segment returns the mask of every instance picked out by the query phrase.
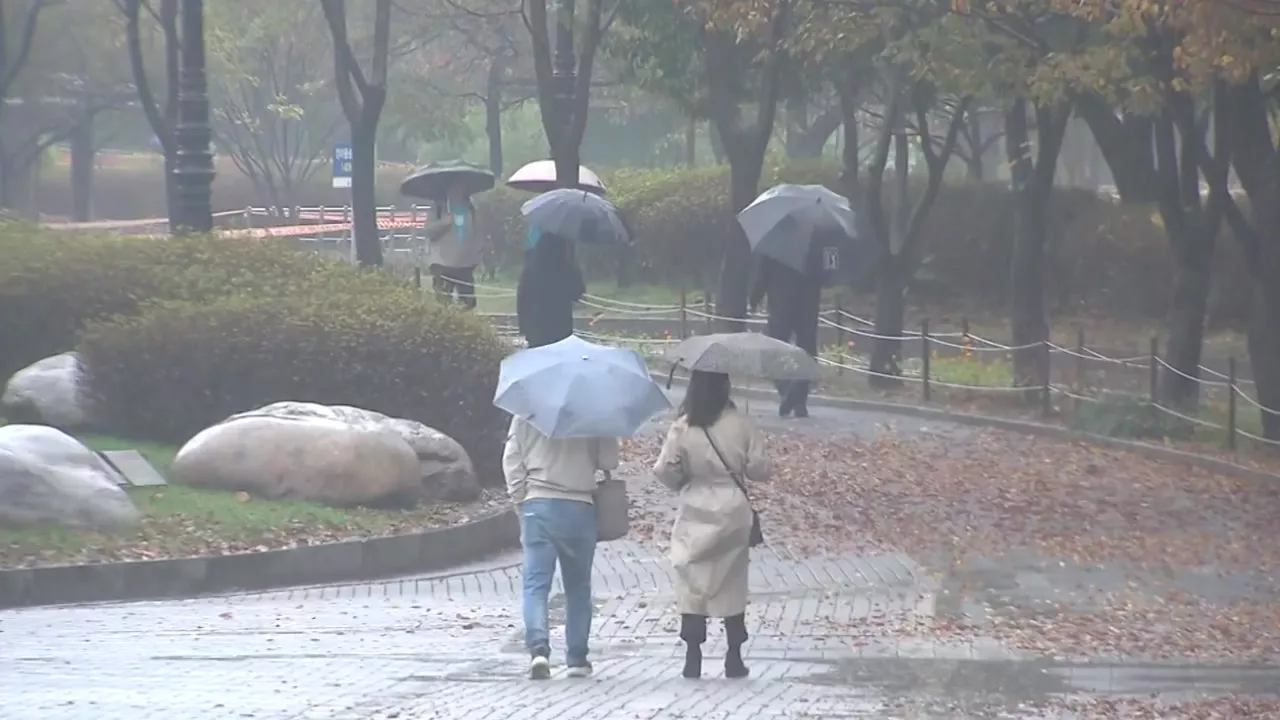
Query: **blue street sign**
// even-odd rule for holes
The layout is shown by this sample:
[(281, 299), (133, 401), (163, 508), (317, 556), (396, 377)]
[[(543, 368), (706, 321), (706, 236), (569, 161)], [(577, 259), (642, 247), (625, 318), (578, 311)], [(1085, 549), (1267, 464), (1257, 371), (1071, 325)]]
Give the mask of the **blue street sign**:
[(332, 170), (332, 188), (350, 188), (352, 184), (352, 170), (353, 152), (350, 143), (335, 143), (333, 147)]

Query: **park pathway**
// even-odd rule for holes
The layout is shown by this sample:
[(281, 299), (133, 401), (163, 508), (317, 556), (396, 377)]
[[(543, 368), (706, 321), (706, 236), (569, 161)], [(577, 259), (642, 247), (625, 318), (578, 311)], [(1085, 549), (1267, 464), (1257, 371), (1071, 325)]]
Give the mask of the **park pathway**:
[[(1175, 701), (1215, 698), (1254, 717), (1280, 717), (1280, 704), (1261, 704), (1280, 684), (1279, 667), (1172, 664), (1110, 658), (1103, 662), (1069, 661), (1013, 650), (992, 636), (932, 632), (972, 605), (952, 597), (954, 581), (902, 553), (796, 556), (783, 547), (763, 547), (753, 558), (746, 655), (753, 674), (742, 682), (723, 679), (716, 657), (723, 652), (722, 635), (708, 644), (707, 676), (701, 681), (682, 680), (670, 574), (657, 547), (630, 540), (600, 546), (596, 568), (595, 676), (584, 680), (567, 679), (559, 668), (548, 683), (526, 681), (518, 607), (519, 557), (511, 553), (441, 574), (380, 582), (175, 601), (0, 611), (0, 720), (149, 720), (233, 718), (303, 720), (556, 718), (562, 720), (629, 718), (1041, 718), (1114, 716), (1126, 697)], [(823, 409), (804, 429), (821, 435), (833, 423), (865, 433), (935, 434), (958, 439), (969, 430), (927, 422)], [(1014, 593), (1037, 586), (1033, 571), (1019, 569), (1013, 591), (995, 568), (974, 593)], [(662, 503), (656, 494), (639, 492), (641, 503)], [(1059, 581), (1044, 573), (1039, 583)]]

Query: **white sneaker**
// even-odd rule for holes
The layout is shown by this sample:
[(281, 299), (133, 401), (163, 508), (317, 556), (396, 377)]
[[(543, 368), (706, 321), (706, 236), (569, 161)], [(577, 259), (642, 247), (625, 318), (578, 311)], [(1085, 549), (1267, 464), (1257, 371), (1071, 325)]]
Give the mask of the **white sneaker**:
[(571, 678), (585, 678), (591, 676), (593, 669), (589, 662), (587, 665), (575, 666), (568, 668), (566, 675)]
[(529, 673), (530, 678), (534, 680), (541, 680), (548, 679), (551, 673), (548, 659), (541, 656), (534, 656), (531, 661)]

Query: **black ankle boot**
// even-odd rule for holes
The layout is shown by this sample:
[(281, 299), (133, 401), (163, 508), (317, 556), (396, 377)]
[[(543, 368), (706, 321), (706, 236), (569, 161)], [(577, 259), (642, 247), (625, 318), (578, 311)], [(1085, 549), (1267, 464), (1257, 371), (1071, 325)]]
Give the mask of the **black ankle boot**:
[(700, 678), (702, 670), (702, 654), (700, 645), (694, 644), (688, 644), (686, 648), (686, 656), (682, 676), (689, 679), (696, 679)]
[(741, 646), (730, 646), (726, 654), (725, 663), (725, 677), (731, 679), (746, 678), (749, 674), (749, 670), (745, 665), (741, 655)]

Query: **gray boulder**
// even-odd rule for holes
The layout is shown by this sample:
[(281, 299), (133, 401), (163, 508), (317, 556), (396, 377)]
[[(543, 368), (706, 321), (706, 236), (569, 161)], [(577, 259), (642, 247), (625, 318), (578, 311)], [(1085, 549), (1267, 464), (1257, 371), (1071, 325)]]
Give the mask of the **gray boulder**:
[(8, 381), (0, 400), (0, 412), (7, 417), (25, 422), (37, 422), (67, 429), (82, 427), (87, 424), (90, 418), (81, 388), (82, 369), (78, 355), (72, 351), (40, 360), (14, 374)]
[(243, 491), (266, 499), (297, 499), (338, 506), (410, 507), (418, 503), (421, 493), (420, 468), (411, 447), (391, 431), (374, 427), (358, 427), (328, 418), (283, 417), (248, 413), (238, 415), (198, 433), (180, 449), (170, 469), (170, 478), (174, 483), (231, 491)]
[(0, 428), (0, 525), (25, 525), (41, 523), (54, 523), (70, 527), (106, 530), (122, 530), (135, 526), (141, 515), (130, 498), (120, 487), (118, 474), (90, 450), (74, 438), (52, 427), (35, 425), (8, 425)]
[(314, 403), (286, 401), (274, 403), (236, 417), (251, 415), (287, 418), (316, 418), (341, 422), (356, 428), (373, 428), (392, 432), (400, 437), (413, 449), (421, 468), (421, 496), (425, 502), (466, 502), (477, 499), (482, 492), (468, 453), (456, 440), (441, 432), (416, 421), (391, 417), (372, 411), (350, 406), (338, 405), (329, 406)]

